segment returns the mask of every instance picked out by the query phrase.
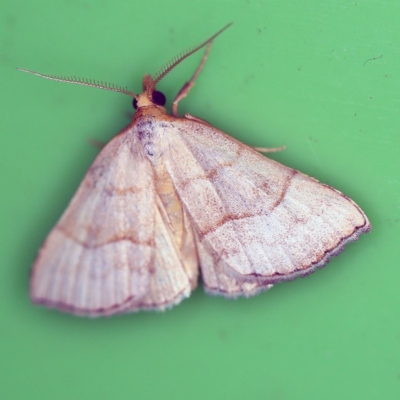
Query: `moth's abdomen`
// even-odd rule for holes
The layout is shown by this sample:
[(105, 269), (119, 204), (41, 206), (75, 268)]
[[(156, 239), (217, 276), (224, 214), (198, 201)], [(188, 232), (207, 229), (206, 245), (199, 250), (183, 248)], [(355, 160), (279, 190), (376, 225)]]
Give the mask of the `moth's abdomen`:
[(163, 165), (161, 165), (154, 167), (155, 181), (155, 188), (167, 214), (178, 248), (181, 248), (183, 228), (183, 215), (182, 204), (177, 195), (171, 179), (169, 175), (165, 170)]
[(190, 224), (189, 219), (178, 196), (170, 176), (165, 169), (163, 164), (153, 165), (153, 169), (155, 180), (155, 189), (164, 209), (165, 215), (167, 219), (175, 240), (176, 248), (180, 254), (182, 262), (190, 282), (193, 290), (197, 286), (198, 268), (198, 257), (193, 234), (192, 228)]

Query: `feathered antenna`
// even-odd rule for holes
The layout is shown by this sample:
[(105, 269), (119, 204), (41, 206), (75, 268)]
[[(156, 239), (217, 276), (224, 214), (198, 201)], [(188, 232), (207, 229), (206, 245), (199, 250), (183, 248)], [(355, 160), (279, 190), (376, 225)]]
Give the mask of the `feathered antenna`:
[[(77, 84), (101, 89), (126, 94), (138, 100), (138, 95), (134, 94), (126, 88), (116, 85), (94, 80), (88, 79), (76, 78), (75, 76), (71, 77), (67, 77), (51, 75), (48, 75), (33, 71), (21, 68), (17, 68), (17, 70), (35, 75), (47, 79), (62, 82)], [(177, 65), (192, 54), (209, 44), (233, 23), (230, 23), (216, 33), (207, 40), (194, 48), (178, 55), (171, 60), (162, 68), (157, 72), (151, 83), (153, 87), (167, 74)]]
[(85, 79), (73, 77), (66, 77), (42, 74), (37, 72), (21, 68), (17, 68), (17, 70), (35, 75), (43, 78), (52, 80), (62, 82), (77, 84), (107, 90), (126, 94), (132, 97), (136, 97), (138, 96), (131, 92), (128, 89), (117, 85), (106, 83), (99, 81), (89, 79)]
[(212, 42), (215, 38), (233, 24), (231, 22), (224, 27), (212, 36), (207, 40), (199, 45), (185, 52), (181, 53), (177, 56), (172, 59), (168, 62), (159, 70), (157, 72), (153, 78), (154, 85), (157, 83), (166, 75), (176, 66), (185, 59), (208, 44)]

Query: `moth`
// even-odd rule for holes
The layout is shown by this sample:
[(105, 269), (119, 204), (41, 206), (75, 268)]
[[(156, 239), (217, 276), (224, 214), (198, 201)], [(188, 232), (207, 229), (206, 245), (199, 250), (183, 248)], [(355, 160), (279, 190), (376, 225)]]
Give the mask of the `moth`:
[[(103, 148), (88, 171), (68, 207), (48, 236), (38, 254), (31, 273), (30, 294), (33, 302), (78, 315), (101, 316), (140, 310), (163, 310), (179, 303), (195, 289), (200, 271), (206, 292), (231, 298), (254, 295), (280, 282), (307, 275), (324, 265), (343, 250), (345, 245), (371, 229), (368, 218), (356, 203), (337, 190), (295, 170), (267, 158), (258, 151), (234, 139), (203, 120), (188, 114), (178, 117), (178, 104), (189, 92), (203, 67), (215, 37), (228, 27), (228, 25), (205, 42), (172, 61), (154, 77), (146, 74), (143, 79), (143, 92), (137, 95), (123, 88), (86, 80), (63, 78), (22, 70), (45, 78), (120, 92), (132, 96), (136, 110), (132, 122)], [(156, 85), (167, 73), (184, 59), (205, 46), (205, 53), (195, 73), (179, 92), (172, 105), (172, 116), (165, 109), (165, 96), (156, 90)]]

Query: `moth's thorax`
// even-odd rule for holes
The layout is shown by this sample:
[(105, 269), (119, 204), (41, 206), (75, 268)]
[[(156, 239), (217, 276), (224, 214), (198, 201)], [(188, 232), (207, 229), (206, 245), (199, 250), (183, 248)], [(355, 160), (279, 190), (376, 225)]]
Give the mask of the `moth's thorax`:
[(163, 138), (167, 133), (170, 118), (173, 118), (166, 114), (165, 108), (153, 105), (152, 106), (140, 107), (137, 111), (134, 117), (132, 125), (132, 129), (143, 149), (144, 153), (153, 164), (159, 164), (161, 161), (161, 157), (164, 151)]
[(158, 118), (163, 119), (170, 116), (168, 115), (165, 107), (156, 105), (149, 100), (146, 100), (149, 102), (145, 104), (147, 105), (139, 105), (139, 102), (141, 98), (145, 94), (141, 94), (140, 96), (139, 94), (138, 108), (136, 111), (134, 116), (133, 123), (141, 118), (146, 116), (150, 116), (156, 119)]

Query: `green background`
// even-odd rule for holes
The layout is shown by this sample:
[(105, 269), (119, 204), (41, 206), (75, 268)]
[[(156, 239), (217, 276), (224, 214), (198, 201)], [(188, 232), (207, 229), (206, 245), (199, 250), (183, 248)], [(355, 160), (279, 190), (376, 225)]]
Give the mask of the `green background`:
[[(127, 1), (43, 1), (2, 0), (0, 7), (1, 150), (0, 370), (0, 399), (17, 399), (400, 399), (399, 243), (400, 225), (400, 137), (399, 128), (400, 90), (400, 4), (398, 0), (343, 1), (310, 0), (294, 1)], [(353, 198), (364, 210), (372, 222), (373, 231), (352, 245), (326, 268), (306, 278), (279, 285), (268, 292), (249, 299), (228, 300), (204, 295), (201, 285), (190, 298), (166, 313), (144, 312), (101, 319), (79, 318), (31, 305), (28, 296), (29, 271), (38, 248), (63, 211), (98, 150), (89, 144), (89, 138), (107, 141), (129, 122), (130, 98), (116, 93), (48, 81), (14, 70), (22, 67), (50, 74), (86, 77), (123, 85), (138, 93), (144, 72), (155, 73), (169, 58), (209, 37), (231, 20), (235, 23), (215, 41), (209, 60), (192, 93), (180, 104), (180, 113), (189, 112), (253, 146), (288, 146), (286, 150), (271, 157), (331, 185)], [(195, 55), (182, 64), (162, 81), (159, 87), (171, 99), (194, 70), (202, 54)]]

